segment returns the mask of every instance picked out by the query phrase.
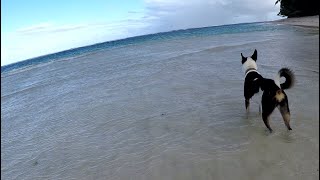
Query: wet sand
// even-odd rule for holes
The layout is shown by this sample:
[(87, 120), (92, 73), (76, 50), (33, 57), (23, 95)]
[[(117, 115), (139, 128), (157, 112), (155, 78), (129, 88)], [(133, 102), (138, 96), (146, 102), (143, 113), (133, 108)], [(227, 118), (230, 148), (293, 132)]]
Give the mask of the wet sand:
[(315, 15), (317, 16), (298, 17), (294, 18), (287, 18), (274, 21), (272, 22), (278, 23), (292, 25), (301, 26), (310, 27), (319, 28), (319, 15)]

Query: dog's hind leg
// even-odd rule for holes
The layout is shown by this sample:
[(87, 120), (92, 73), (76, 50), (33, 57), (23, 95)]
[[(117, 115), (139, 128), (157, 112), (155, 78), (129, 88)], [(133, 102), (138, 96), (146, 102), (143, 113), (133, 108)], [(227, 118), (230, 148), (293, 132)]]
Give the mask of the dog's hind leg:
[(273, 131), (270, 126), (269, 121), (269, 117), (275, 108), (276, 106), (275, 107), (275, 102), (269, 99), (268, 95), (263, 94), (262, 99), (262, 118), (264, 122), (264, 123), (271, 133)]
[(288, 130), (292, 130), (292, 128), (290, 126), (290, 111), (289, 109), (287, 97), (279, 104), (279, 107), (278, 107), (283, 118), (285, 124)]
[(264, 112), (262, 112), (262, 116), (264, 123), (269, 130), (271, 134), (272, 130), (273, 131), (270, 126), (269, 121), (269, 117), (272, 111), (268, 113)]

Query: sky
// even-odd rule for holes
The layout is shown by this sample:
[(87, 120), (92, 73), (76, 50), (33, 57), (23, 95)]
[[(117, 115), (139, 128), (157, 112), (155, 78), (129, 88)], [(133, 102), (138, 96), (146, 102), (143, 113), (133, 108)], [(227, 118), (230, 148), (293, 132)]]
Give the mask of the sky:
[(275, 5), (275, 0), (262, 0), (260, 1), (252, 0), (162, 0), (81, 0), (1, 0), (1, 66), (35, 57), (70, 49), (118, 39), (153, 33), (170, 31), (174, 30), (230, 24), (249, 22), (257, 22), (281, 19), (277, 14), (280, 8), (279, 4)]

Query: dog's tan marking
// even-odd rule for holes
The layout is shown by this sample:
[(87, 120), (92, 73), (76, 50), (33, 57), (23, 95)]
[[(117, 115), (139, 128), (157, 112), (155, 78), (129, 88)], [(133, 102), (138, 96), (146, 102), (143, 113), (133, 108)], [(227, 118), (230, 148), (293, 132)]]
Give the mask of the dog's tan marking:
[(278, 102), (281, 102), (285, 97), (284, 92), (283, 94), (282, 90), (278, 90), (276, 93), (275, 97)]
[(288, 130), (292, 130), (292, 128), (290, 126), (290, 113), (287, 105), (283, 105), (282, 107), (278, 107), (283, 118), (283, 120), (288, 129)]
[(288, 125), (290, 121), (290, 114), (288, 112), (284, 114), (283, 117), (284, 120)]
[(291, 130), (290, 123), (290, 113), (286, 112), (287, 113), (283, 113), (282, 116), (285, 124), (289, 130)]

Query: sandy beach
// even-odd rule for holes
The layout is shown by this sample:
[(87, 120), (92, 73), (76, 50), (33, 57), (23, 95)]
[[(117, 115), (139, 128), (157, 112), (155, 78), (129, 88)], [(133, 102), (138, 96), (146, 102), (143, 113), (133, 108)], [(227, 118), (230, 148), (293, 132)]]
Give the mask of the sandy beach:
[(277, 23), (293, 25), (302, 26), (312, 27), (319, 28), (319, 15), (315, 15), (317, 16), (298, 17), (294, 18), (287, 18), (274, 21), (273, 22)]
[[(246, 23), (176, 31), (132, 38), (72, 50), (59, 54), (31, 60), (23, 65), (1, 73), (1, 179), (20, 179), (27, 180), (50, 179), (141, 180), (178, 180), (211, 179), (218, 180), (233, 179), (242, 180), (265, 179), (296, 180), (310, 180), (319, 179), (319, 104), (319, 30), (315, 28), (302, 28), (291, 25), (281, 25), (269, 23)], [(258, 71), (266, 78), (273, 78), (282, 67), (287, 67), (293, 70), (297, 80), (292, 88), (285, 91), (289, 99), (292, 131), (286, 129), (279, 111), (275, 109), (270, 118), (270, 123), (275, 132), (271, 133), (266, 129), (259, 112), (258, 96), (251, 101), (250, 113), (246, 115), (243, 93), (244, 73), (241, 66), (241, 53), (249, 57), (256, 48), (258, 52)], [(311, 19), (297, 18), (303, 23)], [(293, 21), (287, 19), (281, 22)]]

